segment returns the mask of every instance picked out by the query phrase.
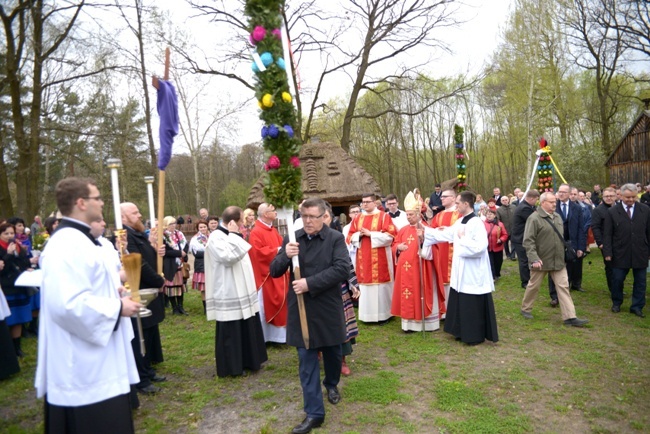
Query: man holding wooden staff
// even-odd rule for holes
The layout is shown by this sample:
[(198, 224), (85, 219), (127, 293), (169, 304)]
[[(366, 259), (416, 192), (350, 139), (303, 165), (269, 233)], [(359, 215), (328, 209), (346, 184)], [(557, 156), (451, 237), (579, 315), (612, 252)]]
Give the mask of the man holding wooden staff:
[[(325, 375), (323, 383), (327, 390), (328, 401), (333, 404), (340, 402), (341, 398), (337, 387), (340, 379), (342, 362), (342, 352), (341, 345), (346, 339), (345, 320), (341, 295), (341, 284), (349, 278), (351, 264), (343, 235), (325, 225), (323, 219), (327, 207), (323, 199), (308, 199), (302, 204), (301, 213), (304, 227), (296, 232), (296, 242), (288, 243), (288, 237), (284, 239), (283, 246), (271, 264), (270, 270), (271, 277), (280, 277), (290, 268), (293, 256), (299, 256), (300, 277), (296, 276), (292, 267), (291, 283), (288, 294), (287, 344), (297, 347), (299, 359), (299, 373), (303, 394), (303, 403), (306, 416), (302, 423), (293, 429), (293, 434), (305, 434), (324, 423), (325, 410), (320, 382), (318, 353), (322, 352)], [(309, 349), (305, 348), (299, 315), (297, 297), (301, 293), (304, 298), (306, 315), (309, 332)]]
[(142, 306), (127, 297), (119, 297), (123, 287), (118, 287), (116, 270), (107, 263), (105, 254), (91, 233), (90, 224), (102, 217), (103, 201), (93, 180), (78, 178), (66, 178), (56, 185), (57, 206), (63, 215), (61, 223), (42, 254), (40, 264), (43, 271), (43, 282), (41, 294), (41, 325), (39, 333), (38, 363), (35, 382), (38, 398), (45, 397), (45, 433), (75, 432), (80, 433), (133, 433), (134, 429), (129, 400), (130, 385), (139, 381), (130, 342), (134, 335), (129, 318)]

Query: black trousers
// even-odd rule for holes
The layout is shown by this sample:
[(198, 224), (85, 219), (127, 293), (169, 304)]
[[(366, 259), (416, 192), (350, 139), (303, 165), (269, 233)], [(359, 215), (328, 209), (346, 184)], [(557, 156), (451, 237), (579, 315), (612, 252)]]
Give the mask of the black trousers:
[(46, 395), (44, 402), (45, 434), (83, 434), (87, 433), (108, 434), (118, 433), (123, 434), (135, 433), (134, 429), (129, 392), (97, 403), (75, 407), (69, 407), (59, 406), (48, 403)]
[(522, 244), (514, 243), (513, 241), (513, 246), (515, 250), (518, 259), (519, 271), (522, 287), (526, 287), (530, 278), (530, 272), (527, 255), (525, 250)]

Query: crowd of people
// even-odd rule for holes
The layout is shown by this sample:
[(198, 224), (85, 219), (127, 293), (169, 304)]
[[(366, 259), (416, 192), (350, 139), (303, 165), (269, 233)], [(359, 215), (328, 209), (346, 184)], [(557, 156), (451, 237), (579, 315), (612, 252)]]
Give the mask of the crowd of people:
[[(398, 316), (404, 333), (444, 331), (468, 346), (499, 341), (493, 296), (504, 258), (518, 261), (523, 294), (520, 313), (527, 320), (533, 320), (532, 310), (544, 278), (548, 276), (550, 305), (559, 308), (565, 326), (583, 327), (589, 320), (577, 317), (571, 291), (587, 291), (582, 285), (582, 262), (591, 245), (601, 249), (614, 313), (622, 311), (624, 280), (631, 269), (634, 281), (629, 312), (643, 319), (650, 240), (650, 185), (644, 193), (633, 183), (585, 192), (564, 183), (555, 192), (515, 191), (506, 196), (496, 187), (486, 203), (480, 195), (436, 187), (427, 199), (417, 189), (407, 194), (402, 204), (394, 193), (382, 199), (368, 192), (349, 208), (349, 222), (343, 227), (327, 201), (311, 197), (300, 204), (294, 237), (282, 236), (274, 225), (279, 219), (274, 204), (262, 203), (256, 211), (229, 206), (217, 217), (202, 208), (193, 222), (196, 232), (188, 242), (175, 217), (164, 217), (159, 228), (146, 229), (137, 205), (127, 202), (119, 206), (125, 233), (108, 242), (104, 237), (103, 202), (94, 180), (67, 178), (56, 184), (58, 218), (36, 219), (30, 229), (17, 217), (0, 223), (0, 380), (18, 372), (22, 333), (38, 333), (37, 395), (45, 398), (46, 432), (62, 432), (70, 427), (80, 431), (133, 432), (131, 409), (138, 406), (137, 393), (155, 394), (166, 378), (156, 372), (156, 365), (164, 361), (159, 327), (169, 307), (173, 315), (187, 315), (183, 299), (189, 287), (201, 293), (205, 318), (215, 321), (215, 356), (217, 377), (239, 376), (260, 369), (268, 359), (267, 345), (289, 345), (297, 348), (305, 418), (292, 432), (305, 434), (324, 423), (325, 411), (319, 368), (322, 359), (326, 400), (335, 405), (340, 402), (339, 379), (352, 373), (345, 357), (351, 354), (359, 330), (356, 321), (382, 326)], [(119, 254), (139, 253), (142, 258), (140, 289), (157, 288), (160, 295), (147, 306), (152, 313), (138, 324), (133, 316), (143, 305), (130, 299)], [(16, 286), (19, 274), (38, 266), (44, 274), (40, 288)], [(34, 249), (35, 234), (46, 234), (47, 248)], [(162, 231), (162, 245), (157, 244), (157, 230)], [(193, 275), (189, 270), (190, 254), (194, 259)]]

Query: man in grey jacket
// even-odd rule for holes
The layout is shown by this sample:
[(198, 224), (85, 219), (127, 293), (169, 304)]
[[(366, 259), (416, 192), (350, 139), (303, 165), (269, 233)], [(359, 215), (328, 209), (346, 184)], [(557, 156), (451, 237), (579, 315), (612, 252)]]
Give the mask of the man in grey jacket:
[(533, 318), (531, 311), (544, 277), (549, 274), (555, 283), (562, 317), (565, 325), (582, 327), (589, 321), (585, 319), (580, 319), (576, 317), (574, 304), (570, 294), (569, 285), (564, 257), (564, 240), (561, 236), (563, 229), (563, 222), (561, 216), (555, 212), (556, 198), (552, 192), (545, 192), (540, 197), (540, 208), (527, 219), (524, 232), (523, 245), (526, 251), (531, 270), (530, 278), (522, 302), (521, 313), (524, 318), (529, 319)]

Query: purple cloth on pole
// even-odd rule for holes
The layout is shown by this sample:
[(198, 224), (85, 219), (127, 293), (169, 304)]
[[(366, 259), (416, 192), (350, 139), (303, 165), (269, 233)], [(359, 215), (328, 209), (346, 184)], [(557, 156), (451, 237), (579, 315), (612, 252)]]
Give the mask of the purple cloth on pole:
[(160, 143), (160, 147), (157, 165), (159, 169), (164, 171), (168, 164), (171, 158), (173, 139), (178, 133), (179, 128), (178, 105), (176, 92), (174, 86), (168, 81), (159, 80), (159, 85), (157, 95), (157, 108), (160, 119), (159, 135)]

